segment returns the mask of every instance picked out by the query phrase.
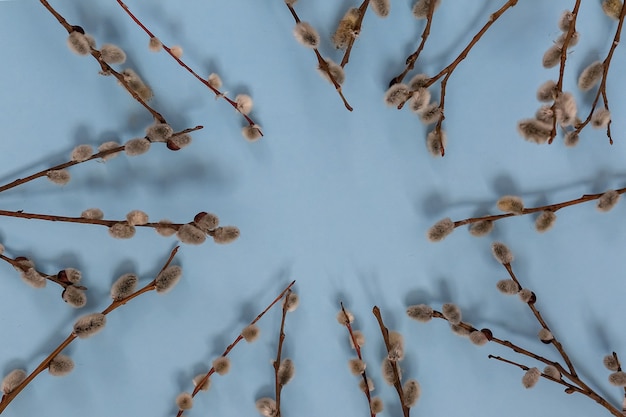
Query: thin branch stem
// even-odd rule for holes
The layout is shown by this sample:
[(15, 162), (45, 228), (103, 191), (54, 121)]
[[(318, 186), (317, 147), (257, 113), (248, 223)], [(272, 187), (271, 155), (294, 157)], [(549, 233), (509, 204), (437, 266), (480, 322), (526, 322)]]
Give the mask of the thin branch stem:
[[(116, 154), (125, 150), (125, 145), (120, 146), (112, 149), (102, 151), (94, 154), (84, 161), (70, 161), (62, 163), (40, 171), (23, 178), (19, 178), (7, 184), (0, 186), (0, 192), (8, 190), (34, 180), (38, 178), (45, 177), (49, 171), (59, 170), (63, 169), (86, 162), (96, 159), (102, 158), (112, 154)], [(174, 133), (172, 136), (173, 137), (192, 132), (203, 128), (204, 127), (199, 125), (192, 128), (189, 128), (179, 132)]]
[[(213, 86), (206, 80), (199, 75), (181, 59), (172, 52), (171, 48), (166, 45), (161, 40), (161, 44), (164, 50), (182, 67), (213, 92), (217, 98), (222, 98), (234, 108), (238, 112), (242, 115), (250, 126), (256, 127), (262, 137), (263, 134), (254, 121), (247, 115), (242, 112), (237, 103), (229, 98), (218, 89)], [(133, 14), (125, 3), (121, 0), (116, 0), (117, 2), (135, 23), (151, 38), (156, 38), (156, 36)]]
[[(135, 91), (128, 83), (125, 79), (123, 75), (116, 71), (107, 63), (102, 58), (100, 52), (96, 49), (90, 47), (90, 53), (98, 62), (101, 67), (104, 74), (112, 74), (124, 88), (130, 93), (132, 97), (151, 113), (154, 118), (161, 123), (167, 123), (164, 117), (158, 112), (146, 103)], [(75, 32), (75, 27), (69, 24), (64, 17), (60, 14), (49, 4), (47, 0), (39, 0), (44, 7), (50, 12), (67, 31), (69, 33)]]
[(389, 86), (402, 82), (406, 75), (413, 69), (418, 58), (425, 45), (430, 33), (435, 7), (438, 1), (432, 0), (429, 4), (428, 12), (426, 18), (426, 24), (421, 36), (421, 41), (418, 47), (415, 52), (408, 56), (405, 63), (405, 68), (402, 73), (401, 73), (395, 77), (390, 81)]
[(350, 39), (340, 65), (343, 69), (349, 61), (352, 49), (355, 42), (360, 33), (364, 17), (369, 5), (370, 0), (364, 0), (358, 9), (359, 15), (354, 25), (353, 35)]
[[(256, 317), (248, 325), (253, 325), (257, 323), (269, 310), (283, 298), (286, 294), (291, 292), (291, 287), (297, 282), (294, 280)], [(201, 389), (207, 382), (210, 377), (215, 371), (213, 366), (206, 374), (203, 378), (198, 381), (194, 389), (191, 394), (194, 398)], [(244, 338), (240, 333), (231, 344), (227, 346), (225, 350), (221, 356), (226, 357), (237, 344)], [(176, 417), (181, 417), (184, 411), (185, 410), (179, 409)]]
[[(0, 415), (19, 393), (39, 374), (49, 367), (50, 362), (78, 337), (73, 331), (56, 349), (50, 354), (28, 375), (24, 381), (8, 394), (4, 394), (0, 402)], [(106, 309), (101, 312), (104, 316), (142, 294), (156, 289), (156, 278), (139, 290), (128, 296), (120, 300), (114, 300)], [(172, 250), (168, 259), (162, 268), (161, 271), (168, 267), (174, 258), (179, 248), (178, 246)]]
[[(281, 417), (281, 411), (280, 407), (281, 393), (283, 386), (279, 380), (279, 375), (278, 375), (281, 363), (281, 358), (283, 345), (285, 337), (284, 329), (286, 317), (288, 310), (288, 303), (284, 301), (282, 312), (278, 343), (277, 349), (277, 353), (276, 358), (273, 365), (274, 369), (275, 379), (275, 390), (276, 412), (275, 417)], [(288, 300), (291, 293), (291, 289), (289, 289), (285, 295), (285, 300)]]
[[(392, 368), (394, 376), (394, 387), (399, 395), (400, 402), (404, 417), (409, 417), (410, 413), (410, 408), (405, 405), (404, 393), (402, 385), (401, 385), (399, 369), (396, 361), (390, 361)], [(388, 353), (391, 351), (391, 345), (389, 339), (389, 332), (383, 321), (380, 310), (377, 306), (374, 306), (372, 311), (378, 322), (383, 338), (386, 349)]]
[[(349, 317), (346, 311), (342, 302), (340, 302), (341, 310), (344, 316), (345, 320), (345, 325), (348, 331), (353, 345), (359, 360), (364, 361), (361, 353), (361, 348), (356, 339), (351, 325)], [(361, 375), (363, 380), (364, 388), (364, 393), (367, 399), (370, 412), (370, 417), (375, 417), (376, 413), (373, 412), (372, 406), (371, 395), (369, 390), (369, 386), (367, 378), (366, 370), (364, 369)]]
[[(591, 201), (597, 200), (606, 193), (599, 193), (597, 194), (586, 194), (576, 199), (566, 201), (554, 204), (529, 208), (524, 208), (520, 214), (512, 213), (508, 213), (496, 215), (489, 215), (481, 217), (477, 217), (460, 220), (454, 222), (454, 228), (481, 221), (495, 221), (509, 217), (526, 215), (539, 212), (548, 211), (555, 212), (561, 209), (571, 206)], [(626, 187), (614, 190), (620, 195), (626, 192)]]
[[(320, 70), (326, 73), (334, 86), (336, 90), (343, 102), (347, 110), (353, 111), (353, 109), (348, 102), (343, 94), (341, 85), (337, 81), (333, 75), (327, 62), (320, 53), (317, 48), (312, 48), (316, 56)], [(297, 24), (301, 22), (301, 21), (294, 8), (289, 4), (285, 3)]]

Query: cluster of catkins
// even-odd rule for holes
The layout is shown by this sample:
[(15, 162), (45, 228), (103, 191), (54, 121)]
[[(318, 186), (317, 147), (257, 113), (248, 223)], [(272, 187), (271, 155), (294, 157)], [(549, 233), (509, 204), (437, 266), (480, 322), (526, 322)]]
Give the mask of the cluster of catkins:
[[(106, 324), (106, 317), (106, 313), (92, 313), (79, 317), (74, 324), (71, 335), (80, 339), (88, 338), (102, 331)], [(138, 281), (137, 274), (128, 273), (121, 276), (113, 283), (110, 294), (114, 304), (123, 302), (135, 293)], [(158, 293), (165, 293), (169, 291), (178, 283), (182, 276), (182, 267), (175, 265), (166, 268), (159, 273), (154, 281), (154, 290)], [(70, 357), (59, 353), (44, 364), (52, 376), (63, 376), (69, 374), (74, 368), (74, 362)], [(6, 396), (25, 383), (28, 376), (24, 369), (14, 369), (6, 375), (1, 384), (2, 391)], [(76, 270), (68, 269), (60, 272), (59, 277), (65, 273), (68, 278), (76, 275)]]
[[(565, 145), (569, 147), (575, 146), (579, 140), (579, 133), (584, 124), (577, 115), (577, 104), (572, 93), (562, 91), (562, 78), (559, 83), (549, 79), (538, 88), (536, 96), (539, 102), (550, 103), (542, 105), (537, 111), (534, 118), (525, 119), (518, 122), (518, 133), (527, 140), (539, 144), (543, 144), (550, 141), (556, 133), (556, 126), (560, 126), (565, 133), (564, 140)], [(578, 43), (580, 35), (575, 29), (576, 16), (571, 11), (565, 10), (559, 19), (558, 26), (562, 33), (547, 50), (544, 54), (542, 63), (545, 68), (552, 68), (561, 64), (567, 51)], [(593, 61), (579, 75), (577, 86), (583, 92), (587, 92), (596, 86), (605, 75), (606, 70), (604, 61)], [(606, 128), (611, 120), (611, 113), (605, 106), (594, 110), (589, 121), (594, 129)], [(604, 0), (603, 9), (609, 17), (618, 18), (622, 8), (620, 0), (610, 1)]]

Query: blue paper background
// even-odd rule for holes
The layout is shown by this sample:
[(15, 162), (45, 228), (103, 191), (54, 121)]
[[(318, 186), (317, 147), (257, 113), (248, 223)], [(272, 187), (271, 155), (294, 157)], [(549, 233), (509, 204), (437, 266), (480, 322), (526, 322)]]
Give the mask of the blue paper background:
[[(555, 21), (574, 1), (522, 1), (499, 19), (450, 78), (446, 99), (447, 154), (444, 159), (431, 157), (423, 146), (427, 130), (411, 112), (385, 107), (382, 98), (387, 84), (417, 45), (424, 23), (411, 17), (409, 0), (394, 1), (387, 20), (368, 12), (348, 66), (344, 92), (355, 110), (347, 113), (333, 88), (316, 73), (315, 54), (297, 44), (292, 35), (294, 21), (282, 1), (128, 1), (129, 8), (168, 45), (182, 45), (185, 62), (201, 74), (220, 73), (230, 97), (246, 92), (256, 100), (252, 118), (263, 127), (265, 138), (250, 144), (240, 136), (243, 119), (164, 54), (148, 51), (148, 38), (113, 1), (53, 2), (53, 6), (73, 24), (80, 24), (101, 43), (116, 43), (128, 53), (128, 62), (154, 90), (153, 105), (177, 130), (201, 124), (190, 147), (175, 153), (156, 145), (145, 155), (71, 167), (72, 181), (62, 188), (42, 179), (1, 194), (2, 209), (76, 216), (89, 207), (100, 207), (108, 219), (122, 219), (129, 210), (144, 209), (152, 218), (186, 222), (203, 209), (242, 229), (240, 239), (231, 245), (182, 246), (175, 261), (184, 267), (184, 280), (168, 295), (146, 294), (108, 315), (107, 329), (93, 338), (75, 341), (66, 351), (77, 363), (73, 373), (61, 379), (42, 374), (5, 410), (5, 416), (173, 416), (177, 393), (192, 390), (191, 377), (210, 368), (210, 363), (293, 278), (302, 306), (287, 317), (284, 356), (294, 359), (297, 377), (283, 391), (283, 416), (365, 416), (367, 404), (345, 362), (352, 357), (345, 330), (334, 319), (341, 300), (356, 315), (355, 327), (366, 332), (365, 360), (386, 407), (381, 416), (401, 415), (395, 391), (382, 381), (379, 370), (385, 349), (371, 308), (378, 304), (388, 327), (405, 334), (404, 374), (421, 382), (422, 396), (413, 415), (554, 416), (609, 415), (583, 395), (564, 395), (562, 387), (543, 379), (534, 390), (524, 390), (519, 369), (486, 358), (489, 353), (540, 366), (494, 344), (478, 348), (451, 333), (443, 321), (419, 324), (405, 317), (406, 306), (424, 301), (436, 307), (453, 300), (463, 309), (465, 319), (556, 361), (554, 350), (535, 339), (539, 326), (522, 302), (498, 294), (494, 283), (507, 274), (489, 253), (493, 240), (505, 241), (517, 255), (513, 266), (520, 280), (538, 294), (538, 306), (590, 385), (619, 406), (621, 390), (609, 386), (601, 358), (614, 350), (625, 358), (623, 267), (626, 228), (624, 204), (603, 215), (590, 203), (562, 210), (553, 231), (537, 234), (531, 216), (501, 220), (490, 237), (476, 239), (462, 228), (439, 244), (427, 242), (426, 229), (443, 217), (459, 219), (496, 211), (495, 202), (504, 194), (520, 194), (531, 207), (624, 186), (625, 124), (623, 45), (617, 48), (608, 83), (615, 143), (612, 147), (602, 132), (586, 129), (577, 148), (566, 148), (559, 137), (550, 147), (526, 143), (516, 132), (516, 121), (534, 115), (536, 87), (559, 72), (541, 68), (542, 54), (560, 33)], [(66, 160), (75, 145), (138, 137), (151, 122), (150, 116), (110, 77), (98, 76), (99, 65), (91, 58), (75, 56), (65, 45), (66, 32), (37, 1), (23, 0), (0, 4), (0, 126), (0, 182), (5, 183)], [(176, 241), (142, 229), (132, 240), (113, 240), (104, 227), (2, 218), (0, 236), (8, 256), (29, 256), (49, 274), (70, 266), (82, 269), (90, 302), (78, 311), (62, 303), (59, 287), (50, 283), (43, 291), (28, 288), (9, 264), (0, 264), (0, 369), (4, 375), (17, 366), (30, 371), (69, 334), (76, 317), (106, 308), (110, 284), (124, 272), (137, 272), (146, 284), (160, 268)], [(261, 320), (262, 339), (252, 345), (240, 344), (231, 352), (232, 373), (214, 378), (211, 390), (198, 396), (189, 415), (256, 416), (255, 399), (273, 395), (272, 359), (275, 355), (281, 309), (275, 308)], [(432, 75), (451, 62), (503, 1), (445, 0), (436, 14), (430, 38), (417, 66)], [(569, 56), (564, 88), (576, 92), (581, 116), (587, 113), (591, 95), (575, 91), (577, 75), (588, 63), (605, 57), (616, 27), (595, 2), (583, 2), (577, 27), (582, 39)], [(338, 20), (355, 1), (298, 1), (296, 11), (321, 32), (321, 53), (338, 61), (341, 57), (328, 40)]]

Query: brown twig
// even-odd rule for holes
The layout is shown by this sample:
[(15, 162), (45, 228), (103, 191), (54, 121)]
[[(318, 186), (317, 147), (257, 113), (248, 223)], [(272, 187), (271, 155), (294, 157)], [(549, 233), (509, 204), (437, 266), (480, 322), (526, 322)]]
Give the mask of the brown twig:
[[(284, 301), (283, 305), (279, 335), (276, 358), (273, 364), (275, 376), (275, 390), (276, 412), (275, 417), (281, 417), (281, 411), (280, 406), (281, 394), (283, 386), (279, 380), (279, 370), (281, 363), (281, 358), (283, 345), (285, 337), (284, 329), (286, 317), (288, 310), (288, 303)], [(288, 300), (291, 293), (291, 289), (289, 289), (285, 295), (285, 300)]]
[[(439, 138), (439, 143), (442, 157), (445, 153), (445, 148), (443, 142), (441, 132), (441, 128), (445, 115), (445, 96), (447, 83), (450, 77), (456, 68), (467, 56), (472, 49), (495, 22), (510, 8), (516, 5), (519, 0), (508, 0), (504, 5), (490, 16), (489, 20), (476, 34), (469, 43), (455, 59), (453, 62), (443, 69), (436, 75), (425, 81), (420, 88), (427, 88), (433, 84), (442, 77), (444, 77), (441, 83), (440, 101), (439, 108), (440, 116), (435, 129)], [(417, 90), (414, 90), (409, 93), (404, 101), (403, 100), (396, 108), (401, 109)], [(436, 2), (431, 2), (431, 5)]]
[[(600, 85), (592, 103), (590, 111), (586, 119), (575, 127), (575, 134), (579, 134), (582, 129), (590, 122), (600, 97), (602, 95), (604, 107), (609, 110), (608, 98), (606, 88), (606, 82), (610, 65), (614, 52), (620, 41), (621, 33), (626, 15), (626, 8), (623, 4), (619, 19), (618, 24), (612, 44), (606, 57), (603, 62), (603, 71)], [(611, 134), (611, 120), (608, 121), (606, 133), (610, 144), (613, 145), (613, 140)]]
[[(257, 323), (272, 307), (287, 295), (291, 292), (291, 287), (296, 283), (295, 279), (255, 318), (251, 321), (249, 325), (253, 325)], [(194, 398), (200, 390), (207, 382), (210, 377), (215, 371), (213, 366), (206, 374), (203, 378), (198, 381), (197, 382), (195, 387), (191, 394)], [(227, 346), (225, 350), (221, 356), (226, 357), (237, 344), (244, 338), (240, 333), (235, 340), (231, 344)], [(181, 417), (184, 411), (185, 410), (179, 409), (176, 417)]]
[[(64, 289), (69, 286), (73, 286), (78, 289), (83, 290), (87, 290), (87, 288), (83, 286), (77, 285), (68, 281), (65, 281), (58, 278), (58, 275), (52, 275), (46, 274), (37, 270), (37, 273), (46, 279), (59, 285)], [(26, 272), (30, 267), (20, 262), (20, 258), (15, 258), (15, 259), (8, 257), (0, 253), (0, 259), (3, 260), (11, 265), (15, 268), (20, 270)], [(28, 258), (21, 258), (23, 260)]]
[[(77, 336), (73, 331), (62, 343), (36, 367), (36, 369), (29, 374), (24, 381), (7, 394), (3, 395), (0, 401), (0, 415), (12, 401), (34, 378), (48, 367), (51, 361), (67, 347)], [(101, 314), (106, 315), (142, 294), (156, 289), (156, 278), (142, 288), (122, 299), (113, 301)], [(161, 272), (167, 268), (174, 258), (179, 248), (178, 246), (172, 250), (168, 259), (162, 268)]]
[[(109, 155), (125, 151), (125, 145), (120, 146), (112, 149), (102, 151), (94, 154), (84, 161), (69, 161), (40, 171), (23, 178), (19, 178), (7, 184), (0, 186), (0, 192), (2, 192), (16, 187), (41, 177), (45, 177), (48, 172), (63, 169), (89, 161), (96, 159), (105, 157)], [(174, 133), (172, 136), (173, 137), (192, 132), (203, 128), (203, 126), (197, 126), (193, 128), (189, 128), (179, 132)]]
[(425, 45), (426, 42), (429, 36), (434, 12), (437, 1), (433, 0), (434, 1), (430, 1), (429, 6), (428, 12), (426, 17), (427, 21), (424, 29), (421, 36), (421, 41), (416, 51), (407, 57), (405, 64), (406, 65), (404, 71), (395, 77), (390, 81), (389, 86), (402, 82), (405, 76), (413, 69), (418, 58)]
[[(98, 62), (101, 67), (104, 74), (112, 74), (124, 88), (130, 93), (132, 97), (151, 113), (154, 118), (161, 123), (167, 123), (164, 117), (158, 112), (146, 103), (135, 91), (128, 83), (125, 79), (123, 75), (116, 71), (102, 59), (100, 52), (96, 49), (90, 47), (90, 53)], [(67, 31), (69, 34), (76, 30), (75, 26), (69, 24), (65, 18), (60, 14), (49, 4), (47, 0), (40, 0), (41, 4), (50, 12)]]
[[(357, 356), (359, 360), (364, 361), (361, 353), (361, 348), (356, 339), (353, 332), (349, 317), (346, 311), (342, 302), (340, 302), (341, 310), (345, 318), (345, 325), (349, 333), (351, 341), (354, 346)], [(365, 368), (361, 375), (363, 380), (364, 388), (364, 392), (367, 399), (371, 417), (375, 417), (375, 414), (372, 408), (372, 400), (371, 395), (369, 390), (369, 386), (367, 376)]]
[[(227, 102), (238, 112), (242, 115), (250, 126), (256, 127), (262, 137), (263, 134), (254, 121), (246, 114), (242, 113), (237, 103), (228, 97), (218, 89), (213, 86), (206, 80), (200, 76), (181, 59), (172, 52), (171, 48), (166, 45), (161, 40), (161, 44), (163, 48), (179, 65), (185, 69), (215, 94), (216, 98), (222, 98)], [(125, 3), (121, 0), (116, 0), (117, 2), (135, 23), (151, 38), (156, 38), (156, 36), (133, 14)]]
[[(401, 384), (399, 371), (398, 366), (396, 361), (390, 361), (392, 368), (394, 376), (394, 387), (399, 395), (400, 402), (404, 417), (409, 417), (410, 413), (410, 407), (405, 405), (405, 400), (403, 388)], [(372, 311), (378, 322), (383, 338), (386, 349), (388, 353), (391, 351), (391, 345), (389, 339), (389, 332), (383, 321), (380, 310), (377, 306), (374, 306)]]
[[(599, 193), (597, 194), (586, 194), (576, 199), (565, 201), (560, 203), (530, 208), (523, 208), (521, 213), (508, 213), (496, 215), (489, 215), (481, 217), (477, 217), (460, 220), (454, 222), (454, 228), (481, 221), (496, 221), (508, 217), (525, 215), (539, 212), (548, 211), (555, 212), (563, 208), (591, 201), (597, 200), (606, 193)], [(626, 188), (623, 188), (614, 190), (620, 195), (626, 192)]]
[(360, 33), (364, 17), (369, 5), (370, 0), (364, 0), (358, 9), (359, 15), (354, 25), (353, 34), (350, 38), (340, 65), (343, 69), (349, 61), (351, 51), (356, 40)]
[[(328, 75), (329, 78), (343, 102), (347, 110), (353, 111), (353, 109), (348, 102), (343, 94), (341, 85), (337, 81), (330, 70), (329, 65), (320, 53), (317, 48), (312, 48), (315, 54), (318, 61), (319, 68)], [(285, 3), (293, 17), (296, 23), (300, 23), (301, 21), (294, 8), (289, 4)]]

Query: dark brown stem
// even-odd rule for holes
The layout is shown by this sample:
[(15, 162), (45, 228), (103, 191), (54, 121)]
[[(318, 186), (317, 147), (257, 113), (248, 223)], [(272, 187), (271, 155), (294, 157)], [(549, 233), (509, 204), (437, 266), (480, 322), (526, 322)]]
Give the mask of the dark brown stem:
[[(211, 85), (208, 81), (204, 79), (172, 52), (172, 50), (161, 41), (162, 48), (182, 67), (213, 92), (217, 98), (222, 98), (227, 102), (238, 112), (243, 116), (250, 126), (256, 126), (262, 137), (263, 134), (254, 121), (247, 115), (242, 113), (236, 102), (232, 100), (219, 90)], [(156, 36), (133, 14), (122, 0), (116, 0), (117, 2), (135, 23), (151, 38), (156, 38)]]
[[(599, 193), (597, 194), (588, 194), (584, 195), (579, 198), (559, 203), (531, 208), (524, 208), (520, 214), (510, 213), (495, 215), (491, 215), (480, 217), (470, 218), (453, 222), (455, 227), (457, 227), (481, 221), (496, 221), (505, 218), (514, 216), (525, 215), (539, 212), (548, 211), (555, 212), (563, 208), (599, 199), (604, 193)], [(614, 190), (620, 195), (626, 192), (626, 188), (623, 188)]]
[[(348, 102), (342, 93), (342, 89), (341, 85), (337, 82), (335, 78), (332, 74), (328, 65), (326, 61), (320, 53), (317, 48), (313, 48), (315, 54), (318, 61), (319, 68), (327, 74), (329, 78), (343, 102), (347, 110), (353, 111), (353, 109)], [(294, 8), (290, 4), (285, 3), (297, 24), (301, 22), (301, 21)]]
[[(345, 320), (345, 325), (349, 333), (350, 337), (355, 349), (357, 356), (359, 360), (363, 361), (360, 344), (359, 346), (353, 332), (348, 315), (344, 307), (343, 303), (340, 303), (342, 312), (344, 316)], [(364, 392), (367, 399), (371, 417), (375, 417), (376, 415), (372, 409), (371, 395), (369, 390), (369, 386), (367, 378), (366, 370), (364, 369), (361, 375), (363, 380), (364, 386), (365, 387)]]
[[(253, 325), (257, 323), (271, 308), (283, 298), (286, 294), (291, 292), (291, 287), (296, 283), (295, 279), (253, 320), (251, 321), (249, 325)], [(206, 383), (210, 377), (215, 371), (213, 366), (206, 374), (203, 378), (198, 381), (194, 389), (191, 394), (194, 398), (200, 390)], [(235, 340), (231, 344), (227, 346), (225, 350), (221, 356), (226, 357), (237, 344), (244, 338), (240, 333)], [(184, 411), (185, 410), (179, 409), (176, 417), (181, 417)]]
[(425, 45), (426, 42), (429, 36), (435, 7), (437, 1), (433, 0), (429, 4), (429, 9), (426, 17), (427, 21), (424, 29), (421, 36), (421, 41), (418, 47), (415, 52), (407, 57), (406, 62), (406, 66), (403, 72), (398, 75), (391, 80), (389, 84), (390, 87), (395, 84), (402, 82), (405, 76), (413, 69), (418, 58)]
[(273, 365), (274, 369), (275, 377), (275, 390), (276, 412), (275, 417), (281, 417), (280, 401), (281, 397), (281, 393), (283, 385), (279, 383), (279, 378), (278, 374), (281, 363), (281, 358), (283, 345), (285, 337), (284, 329), (286, 317), (288, 310), (288, 304), (287, 302), (291, 293), (290, 288), (285, 295), (285, 301), (283, 305), (280, 329), (279, 333), (279, 337), (277, 349), (277, 353), (276, 358)]
[[(29, 374), (25, 380), (9, 393), (4, 395), (0, 401), (0, 415), (12, 401), (35, 377), (46, 369), (52, 360), (78, 337), (73, 331), (59, 346), (38, 365), (36, 369)], [(101, 312), (105, 315), (116, 309), (142, 294), (156, 289), (156, 278), (144, 287), (130, 295), (120, 300), (113, 301), (106, 309)], [(163, 271), (169, 265), (178, 251), (178, 247), (175, 247), (171, 252), (167, 261), (160, 271)]]
[[(626, 7), (622, 6), (622, 8), (614, 38), (606, 58), (603, 62), (603, 71), (600, 85), (592, 103), (590, 111), (587, 117), (583, 122), (576, 126), (575, 133), (579, 134), (582, 129), (590, 122), (597, 105), (600, 96), (602, 96), (604, 105), (607, 110), (610, 110), (608, 100), (606, 88), (606, 83), (609, 69), (613, 54), (620, 41), (621, 33), (626, 14)], [(611, 127), (611, 121), (608, 122), (607, 129), (607, 136), (611, 145), (613, 144), (610, 127)]]
[(555, 100), (551, 107), (552, 115), (553, 113), (552, 122), (552, 128), (548, 144), (551, 144), (557, 133), (556, 110), (556, 100), (562, 93), (562, 89), (564, 76), (564, 72), (567, 58), (567, 49), (575, 31), (575, 26), (579, 9), (582, 0), (577, 0), (572, 11), (572, 21), (571, 21), (562, 46), (561, 52), (559, 72), (559, 77), (555, 89)]
[[(101, 54), (97, 49), (91, 48), (91, 55), (97, 60), (101, 67), (104, 74), (112, 74), (124, 88), (130, 93), (132, 97), (151, 113), (154, 118), (161, 123), (167, 123), (165, 119), (162, 115), (147, 104), (130, 86), (125, 79), (123, 75), (116, 71), (101, 58)], [(60, 14), (49, 4), (47, 0), (40, 0), (41, 4), (50, 12), (67, 31), (69, 33), (75, 31), (74, 27), (68, 23), (64, 17)]]
[[(51, 171), (64, 169), (76, 165), (89, 161), (107, 156), (116, 153), (121, 152), (125, 150), (125, 146), (123, 145), (118, 147), (96, 153), (84, 161), (70, 161), (51, 167), (30, 175), (24, 178), (20, 178), (13, 181), (0, 187), (0, 192), (8, 190), (34, 180), (38, 178), (46, 176), (47, 172)], [(174, 133), (172, 136), (177, 136), (183, 134), (192, 132), (203, 128), (203, 126), (197, 126), (193, 128), (189, 128), (179, 132)]]
[(360, 6), (358, 10), (359, 12), (359, 16), (356, 21), (354, 25), (354, 35), (350, 39), (340, 65), (343, 69), (349, 61), (351, 51), (356, 40), (360, 33), (364, 17), (369, 5), (370, 0), (364, 0)]
[[(400, 379), (400, 375), (398, 367), (396, 361), (390, 361), (394, 375), (394, 387), (399, 395), (400, 402), (404, 417), (409, 417), (410, 413), (410, 407), (405, 406), (404, 394)], [(379, 308), (376, 306), (374, 306), (372, 311), (378, 322), (383, 338), (386, 349), (388, 353), (391, 351), (391, 347), (389, 339), (389, 332), (383, 321)]]

